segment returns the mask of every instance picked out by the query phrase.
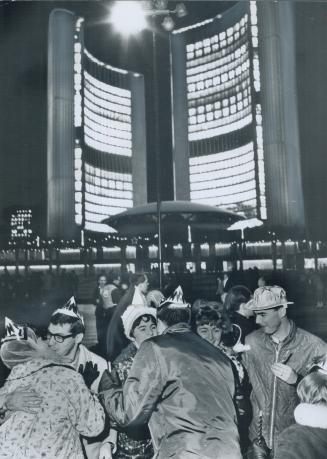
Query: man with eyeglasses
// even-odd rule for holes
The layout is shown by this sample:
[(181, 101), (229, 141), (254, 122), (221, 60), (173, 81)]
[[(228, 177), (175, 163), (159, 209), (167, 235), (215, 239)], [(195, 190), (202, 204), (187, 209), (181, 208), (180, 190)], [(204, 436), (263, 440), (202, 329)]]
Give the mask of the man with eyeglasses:
[[(104, 372), (108, 367), (107, 362), (101, 357), (88, 350), (82, 343), (85, 332), (84, 320), (77, 307), (73, 296), (64, 306), (54, 311), (51, 317), (47, 333), (47, 343), (51, 351), (54, 351), (65, 364), (68, 364), (81, 373), (86, 384), (92, 392), (98, 393), (99, 383)], [(112, 440), (108, 436), (108, 428), (100, 436), (95, 439), (91, 439), (84, 438), (83, 443), (87, 459), (111, 459)], [(27, 405), (23, 411), (28, 411), (30, 405), (32, 410), (36, 410), (39, 402), (36, 393), (26, 391), (19, 394), (13, 394), (12, 400), (9, 400), (12, 410), (20, 410), (19, 402), (22, 397)], [(8, 407), (8, 401), (6, 403)]]

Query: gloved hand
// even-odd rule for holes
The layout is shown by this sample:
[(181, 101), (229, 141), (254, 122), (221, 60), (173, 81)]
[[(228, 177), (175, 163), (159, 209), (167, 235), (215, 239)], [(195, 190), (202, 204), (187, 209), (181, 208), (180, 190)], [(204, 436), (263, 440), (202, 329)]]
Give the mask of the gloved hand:
[(87, 361), (84, 368), (82, 363), (79, 367), (78, 371), (83, 377), (85, 383), (88, 388), (90, 389), (93, 382), (96, 380), (100, 373), (98, 370), (98, 367), (96, 363), (94, 365), (92, 361)]

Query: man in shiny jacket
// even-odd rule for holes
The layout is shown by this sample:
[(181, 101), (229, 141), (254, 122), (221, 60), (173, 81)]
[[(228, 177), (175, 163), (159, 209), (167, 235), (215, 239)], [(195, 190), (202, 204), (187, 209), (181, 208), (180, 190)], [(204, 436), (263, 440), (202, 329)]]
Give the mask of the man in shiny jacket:
[[(243, 362), (247, 370), (252, 387), (251, 400), (253, 411), (253, 417), (250, 429), (250, 439), (254, 444), (254, 451), (258, 445), (265, 444), (271, 451), (273, 456), (274, 443), (280, 433), (295, 422), (293, 413), (298, 401), (296, 390), (298, 380), (305, 375), (307, 367), (314, 357), (327, 353), (327, 345), (322, 340), (306, 331), (297, 327), (294, 322), (287, 318), (287, 309), (288, 303), (285, 292), (280, 286), (265, 286), (257, 289), (254, 293), (254, 298), (247, 305), (254, 313), (260, 329), (247, 336), (245, 342), (250, 346), (250, 350), (243, 354)], [(257, 457), (254, 453), (248, 458)]]
[(206, 459), (241, 459), (235, 408), (233, 403), (234, 387), (234, 379), (229, 360), (212, 345), (190, 331), (189, 323), (190, 317), (190, 307), (184, 300), (180, 286), (171, 297), (158, 307), (158, 324), (165, 329), (161, 335), (143, 342), (135, 357), (134, 362), (123, 388), (108, 372), (104, 374), (100, 387), (103, 402), (112, 420), (123, 426), (140, 424), (148, 422), (155, 452), (154, 457), (158, 459), (176, 458), (183, 459), (197, 458)]

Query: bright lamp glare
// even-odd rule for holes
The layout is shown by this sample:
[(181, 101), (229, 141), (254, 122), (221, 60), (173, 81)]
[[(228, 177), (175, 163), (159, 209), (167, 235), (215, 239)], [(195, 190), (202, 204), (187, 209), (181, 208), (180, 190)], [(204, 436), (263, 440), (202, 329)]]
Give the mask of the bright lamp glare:
[(112, 9), (110, 21), (118, 31), (126, 35), (136, 33), (140, 31), (146, 27), (145, 15), (142, 6), (139, 2), (135, 0), (136, 1), (120, 1), (116, 3)]

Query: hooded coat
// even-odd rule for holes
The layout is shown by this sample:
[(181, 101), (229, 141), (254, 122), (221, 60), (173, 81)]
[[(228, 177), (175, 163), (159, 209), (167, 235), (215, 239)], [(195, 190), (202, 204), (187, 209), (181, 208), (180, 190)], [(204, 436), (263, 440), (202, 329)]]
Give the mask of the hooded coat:
[(105, 414), (96, 396), (92, 395), (87, 388), (81, 375), (72, 368), (64, 366), (42, 359), (35, 359), (14, 366), (5, 384), (0, 390), (0, 396), (15, 390), (30, 386), (43, 399), (35, 414), (18, 411), (13, 412), (7, 411), (5, 420), (0, 427), (0, 459), (37, 459), (41, 458), (72, 459), (84, 459), (80, 438), (80, 435), (89, 436), (95, 436), (101, 433), (104, 427)]
[(105, 373), (100, 385), (103, 401), (110, 417), (122, 426), (134, 426), (148, 423), (155, 452), (154, 458), (159, 459), (175, 458), (182, 459), (200, 458), (205, 459), (241, 459), (235, 407), (233, 402), (234, 390), (234, 377), (228, 358), (208, 342), (191, 332), (188, 324), (178, 324), (168, 328), (162, 335), (144, 341), (136, 355), (123, 389)]

